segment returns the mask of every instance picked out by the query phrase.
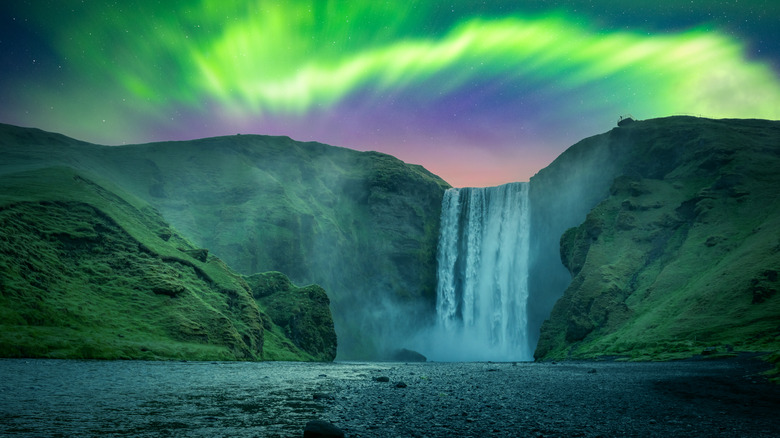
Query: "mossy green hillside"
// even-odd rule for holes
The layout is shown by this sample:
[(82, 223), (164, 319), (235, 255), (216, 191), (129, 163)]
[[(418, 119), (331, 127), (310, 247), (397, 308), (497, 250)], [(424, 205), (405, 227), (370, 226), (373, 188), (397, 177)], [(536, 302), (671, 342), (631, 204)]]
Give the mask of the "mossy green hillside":
[[(299, 284), (320, 283), (328, 292), (339, 338), (339, 348), (343, 358), (374, 358), (390, 334), (408, 327), (408, 317), (419, 319), (430, 313), (435, 301), (436, 251), (441, 200), (447, 184), (418, 166), (409, 165), (386, 154), (356, 151), (315, 143), (300, 143), (285, 137), (242, 135), (199, 140), (191, 142), (143, 145), (107, 150), (106, 161), (120, 166), (129, 165), (142, 173), (119, 172), (121, 183), (149, 201), (176, 227), (199, 245), (208, 248), (244, 275), (267, 271), (280, 271)], [(394, 308), (405, 304), (419, 313), (399, 315), (387, 313), (381, 305), (392, 302)]]
[(114, 147), (91, 145), (41, 131), (3, 125), (0, 131), (0, 145), (9, 160), (0, 163), (0, 173), (40, 166), (65, 165), (97, 175), (109, 175), (115, 184), (158, 210), (167, 222), (198, 247), (206, 248), (244, 276), (267, 271), (283, 271), (295, 284), (318, 284), (327, 289), (339, 337), (339, 350), (343, 358), (375, 358), (383, 349), (403, 347), (392, 343), (402, 341), (411, 320), (421, 321), (431, 317), (435, 301), (436, 255), (441, 199), (448, 184), (419, 166), (407, 164), (391, 156), (374, 152), (361, 152), (312, 142), (302, 143), (283, 137), (239, 135), (188, 141)]
[(561, 238), (561, 259), (574, 278), (543, 327), (535, 355), (539, 359), (594, 358), (602, 356), (621, 356), (632, 359), (670, 359), (702, 354), (729, 354), (733, 351), (780, 351), (780, 297), (777, 293), (780, 264), (780, 202), (777, 197), (780, 187), (780, 123), (767, 121), (711, 120), (687, 118), (673, 118), (637, 122), (629, 128), (617, 128), (608, 135), (624, 148), (618, 155), (623, 175), (614, 179), (607, 198), (596, 206), (581, 225), (568, 230)]
[[(173, 229), (146, 203), (123, 192), (110, 183), (64, 167), (19, 172), (0, 176), (0, 313), (0, 355), (7, 357), (36, 357), (126, 359), (186, 359), (257, 360), (277, 357), (275, 342), (265, 343), (266, 333), (279, 330), (257, 305), (245, 280), (228, 269), (220, 260), (193, 246)], [(314, 360), (311, 355), (297, 348), (287, 348), (286, 360)]]

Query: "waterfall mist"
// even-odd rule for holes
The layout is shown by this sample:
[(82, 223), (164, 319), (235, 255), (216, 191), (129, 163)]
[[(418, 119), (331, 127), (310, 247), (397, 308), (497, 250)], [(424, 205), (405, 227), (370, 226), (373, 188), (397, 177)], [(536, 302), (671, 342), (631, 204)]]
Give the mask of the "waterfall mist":
[(426, 353), (430, 359), (444, 361), (481, 360), (507, 361), (532, 360), (532, 353), (528, 338), (527, 312), (530, 221), (528, 194), (528, 183), (512, 183), (496, 187), (448, 189), (443, 199), (438, 257), (438, 272), (436, 320)]

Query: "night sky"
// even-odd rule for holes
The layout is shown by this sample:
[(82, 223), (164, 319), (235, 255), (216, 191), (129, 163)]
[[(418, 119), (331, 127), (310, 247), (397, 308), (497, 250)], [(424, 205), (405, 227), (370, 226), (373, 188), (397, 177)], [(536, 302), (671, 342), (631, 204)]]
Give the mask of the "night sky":
[(91, 142), (114, 145), (248, 133), (282, 135), (363, 150), (376, 150), (422, 165), (456, 186), (484, 186), (527, 180), (577, 140), (609, 130), (623, 113), (642, 119), (681, 114), (718, 118), (730, 117), (780, 119), (780, 1), (633, 0), (629, 1), (354, 1), (232, 1), (228, 0), (126, 1), (59, 0), (55, 1), (4, 1), (0, 13), (0, 122), (41, 128)]

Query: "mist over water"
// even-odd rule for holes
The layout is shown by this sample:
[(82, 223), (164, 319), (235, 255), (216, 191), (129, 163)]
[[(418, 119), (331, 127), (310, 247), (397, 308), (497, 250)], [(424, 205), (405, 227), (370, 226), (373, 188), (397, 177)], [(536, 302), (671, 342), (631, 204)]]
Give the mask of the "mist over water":
[(530, 222), (528, 183), (511, 183), (497, 187), (448, 189), (443, 198), (438, 259), (438, 272), (436, 322), (430, 338), (431, 344), (426, 348), (429, 359), (443, 361), (470, 361), (477, 360), (510, 361), (533, 360), (528, 338), (527, 313)]

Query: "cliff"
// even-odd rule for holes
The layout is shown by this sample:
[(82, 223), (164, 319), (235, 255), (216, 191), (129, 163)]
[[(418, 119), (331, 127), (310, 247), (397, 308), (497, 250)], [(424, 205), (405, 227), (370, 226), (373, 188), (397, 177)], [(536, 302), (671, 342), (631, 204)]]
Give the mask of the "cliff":
[[(331, 335), (315, 349), (284, 336), (284, 330), (264, 310), (243, 277), (235, 273), (205, 249), (194, 247), (145, 202), (126, 193), (108, 181), (67, 167), (50, 167), (0, 175), (0, 337), (0, 357), (17, 357), (128, 359), (247, 360), (279, 359), (292, 360), (332, 360), (335, 356), (335, 336)], [(310, 305), (321, 315), (319, 331), (334, 332), (327, 300), (320, 300)], [(271, 296), (293, 293), (295, 288), (289, 282)]]
[(687, 116), (636, 122), (581, 142), (565, 153), (541, 174), (542, 179), (575, 165), (596, 167), (598, 174), (586, 170), (594, 180), (587, 201), (574, 204), (579, 214), (590, 202), (594, 205), (582, 222), (561, 235), (559, 255), (572, 280), (542, 326), (535, 354), (536, 359), (583, 358), (618, 356), (636, 359), (664, 359), (741, 351), (778, 351), (780, 347), (780, 299), (777, 293), (780, 246), (777, 231), (780, 221), (780, 203), (777, 198), (780, 182), (780, 122), (753, 120), (707, 120)]
[(297, 142), (285, 137), (242, 135), (187, 141), (113, 147), (93, 145), (39, 130), (0, 125), (0, 145), (7, 160), (0, 164), (0, 173), (59, 165), (111, 178), (112, 183), (158, 210), (167, 222), (197, 247), (206, 248), (240, 273), (247, 276), (266, 271), (281, 271), (297, 284), (317, 283), (327, 291), (339, 340), (340, 358), (374, 358), (401, 347), (413, 329), (408, 321), (426, 321), (432, 317), (435, 297), (438, 226), (442, 195), (448, 184), (419, 166), (411, 165), (385, 154), (362, 152), (316, 143)]
[(329, 361), (335, 358), (337, 351), (337, 339), (329, 306), (330, 302), (326, 293), (320, 286), (312, 285), (301, 288), (295, 287), (284, 274), (277, 272), (257, 274), (247, 278), (254, 297), (263, 310), (280, 330), (278, 338), (283, 341), (288, 340), (294, 347), (290, 351), (300, 348), (318, 360)]

